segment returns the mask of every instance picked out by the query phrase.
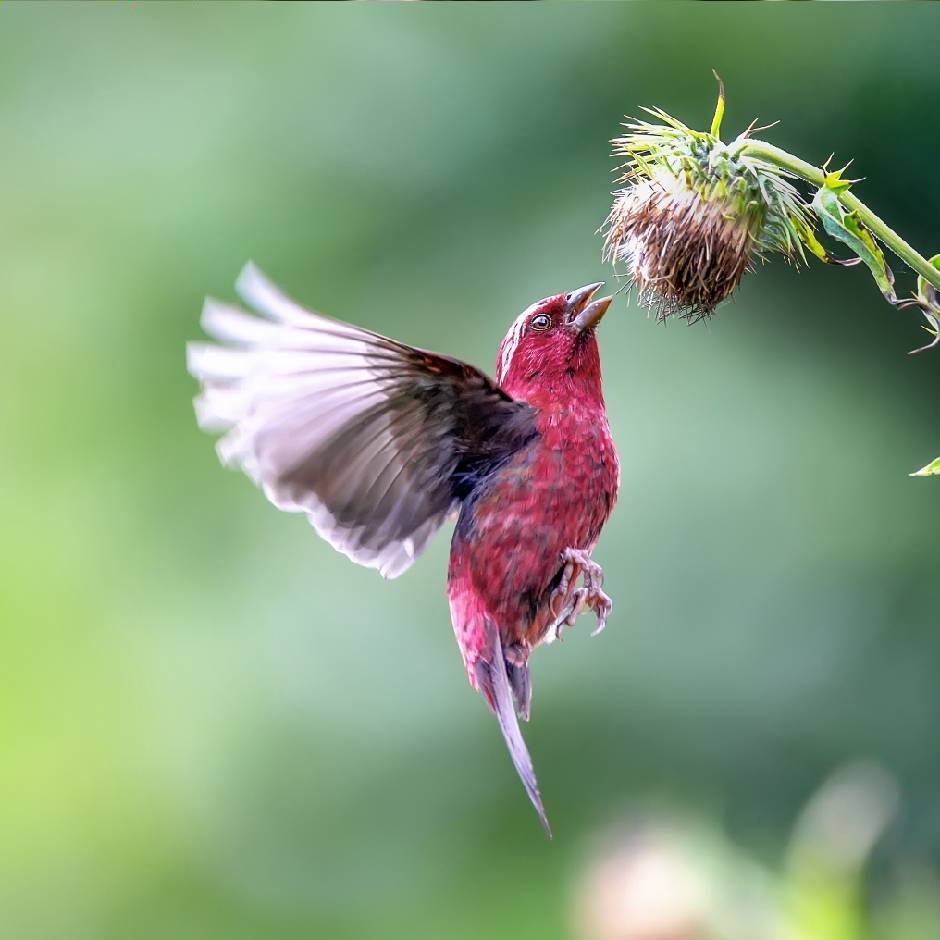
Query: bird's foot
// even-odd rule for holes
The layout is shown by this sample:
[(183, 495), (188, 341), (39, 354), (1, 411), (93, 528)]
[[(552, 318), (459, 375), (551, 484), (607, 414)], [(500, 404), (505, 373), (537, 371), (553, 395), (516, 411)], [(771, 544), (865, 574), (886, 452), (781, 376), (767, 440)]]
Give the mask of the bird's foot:
[[(612, 608), (612, 600), (602, 589), (604, 577), (602, 567), (592, 559), (587, 551), (568, 547), (562, 553), (562, 560), (565, 564), (559, 584), (553, 593), (550, 603), (554, 618), (547, 631), (547, 638), (549, 642), (560, 637), (563, 626), (573, 626), (578, 616), (586, 609), (594, 610), (597, 620), (597, 626), (590, 636), (595, 636), (602, 632)], [(570, 586), (581, 575), (583, 579), (582, 586), (569, 594)], [(559, 603), (561, 609), (555, 609)]]

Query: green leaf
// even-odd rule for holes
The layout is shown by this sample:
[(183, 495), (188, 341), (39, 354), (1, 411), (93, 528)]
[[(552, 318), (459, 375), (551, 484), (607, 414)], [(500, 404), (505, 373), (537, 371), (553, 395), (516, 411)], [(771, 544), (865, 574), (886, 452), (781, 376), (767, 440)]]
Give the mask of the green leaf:
[[(838, 194), (845, 192), (855, 183), (860, 181), (857, 179), (847, 179), (843, 175), (853, 161), (849, 161), (845, 166), (833, 171), (827, 171), (824, 180), (824, 187)], [(824, 169), (827, 169), (829, 161), (828, 160)]]
[[(898, 303), (894, 287), (894, 277), (886, 262), (882, 251), (867, 228), (858, 220), (854, 212), (848, 212), (839, 200), (837, 190), (825, 185), (817, 191), (812, 203), (812, 208), (821, 221), (824, 229), (829, 236), (847, 245), (869, 269), (885, 299), (894, 304)], [(837, 180), (835, 184), (841, 192), (845, 187)]]
[(940, 456), (930, 463), (914, 473), (908, 475), (912, 477), (929, 476), (940, 476)]
[(841, 174), (842, 170), (838, 170), (826, 174), (824, 187), (836, 194), (847, 191), (851, 186), (853, 181), (841, 179)]

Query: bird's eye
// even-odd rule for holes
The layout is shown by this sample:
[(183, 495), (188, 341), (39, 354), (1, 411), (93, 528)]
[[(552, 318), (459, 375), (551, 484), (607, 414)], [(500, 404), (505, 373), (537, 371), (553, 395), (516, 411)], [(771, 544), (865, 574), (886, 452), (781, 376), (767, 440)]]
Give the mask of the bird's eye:
[(545, 314), (539, 314), (532, 319), (531, 324), (531, 328), (537, 331), (543, 331), (548, 329), (551, 325), (551, 317)]

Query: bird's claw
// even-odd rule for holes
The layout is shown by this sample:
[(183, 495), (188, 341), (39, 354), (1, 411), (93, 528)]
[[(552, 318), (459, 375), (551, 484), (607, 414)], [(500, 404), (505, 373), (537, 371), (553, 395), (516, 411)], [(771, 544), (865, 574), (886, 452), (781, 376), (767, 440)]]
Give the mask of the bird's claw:
[[(586, 609), (593, 610), (597, 619), (597, 626), (590, 636), (595, 636), (603, 631), (612, 608), (612, 600), (602, 589), (604, 576), (602, 567), (592, 559), (587, 551), (569, 548), (562, 552), (562, 559), (565, 563), (560, 581), (550, 600), (550, 608), (554, 619), (547, 630), (546, 637), (549, 642), (560, 637), (562, 628), (573, 626), (578, 616)], [(583, 579), (582, 586), (569, 595), (570, 584), (580, 575)]]

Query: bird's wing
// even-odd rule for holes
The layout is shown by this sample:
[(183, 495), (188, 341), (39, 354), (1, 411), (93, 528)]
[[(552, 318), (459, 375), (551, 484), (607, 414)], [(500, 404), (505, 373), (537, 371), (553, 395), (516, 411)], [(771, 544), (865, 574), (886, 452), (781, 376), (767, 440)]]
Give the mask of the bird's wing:
[(207, 299), (202, 316), (203, 329), (221, 344), (194, 343), (188, 346), (188, 368), (204, 387), (195, 404), (199, 425), (206, 430), (227, 432), (217, 445), (222, 462), (243, 468), (279, 509), (306, 513), (320, 535), (357, 563), (378, 569), (385, 577), (396, 577), (409, 567), (450, 512), (467, 495), (478, 477), (498, 465), (535, 434), (534, 413), (528, 405), (511, 399), (481, 372), (462, 362), (400, 344), (383, 336), (307, 311), (285, 296), (249, 263), (237, 281), (237, 292), (260, 316)]

